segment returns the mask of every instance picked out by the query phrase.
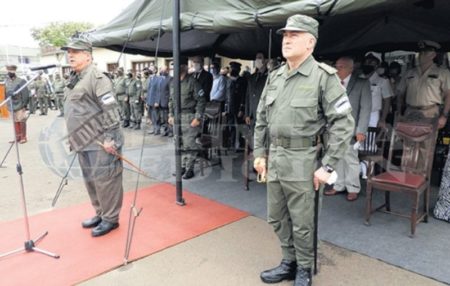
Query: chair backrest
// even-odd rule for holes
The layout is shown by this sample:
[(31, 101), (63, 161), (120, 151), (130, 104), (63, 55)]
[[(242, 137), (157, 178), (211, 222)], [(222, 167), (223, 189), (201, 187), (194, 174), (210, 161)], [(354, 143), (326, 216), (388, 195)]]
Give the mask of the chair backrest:
[[(404, 121), (404, 119), (400, 119), (396, 122), (392, 132), (388, 160), (387, 169), (390, 170), (394, 169), (417, 174), (424, 175), (429, 178), (431, 174), (432, 167), (436, 142), (435, 141), (437, 133), (437, 121), (433, 119), (424, 119), (423, 121), (419, 122)], [(402, 149), (401, 166), (396, 166), (392, 164), (392, 159), (394, 152), (394, 150), (400, 148)]]
[(222, 128), (221, 123), (222, 119), (221, 106), (221, 102), (209, 102), (206, 104), (203, 121), (202, 132), (200, 139), (203, 148), (218, 147), (221, 145), (222, 137)]
[(368, 127), (367, 133), (366, 134), (366, 138), (363, 142), (361, 147), (359, 151), (359, 155), (362, 156), (372, 156), (381, 154), (382, 156), (386, 140), (387, 131), (385, 128), (377, 127)]

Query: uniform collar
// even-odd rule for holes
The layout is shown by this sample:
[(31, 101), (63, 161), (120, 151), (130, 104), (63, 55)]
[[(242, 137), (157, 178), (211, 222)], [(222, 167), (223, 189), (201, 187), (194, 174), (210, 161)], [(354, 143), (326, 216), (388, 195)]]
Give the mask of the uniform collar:
[(92, 63), (90, 64), (82, 70), (79, 74), (79, 78), (81, 79), (93, 68), (93, 64)]
[(292, 71), (293, 72), (288, 73), (288, 67), (286, 63), (282, 68), (281, 67), (277, 74), (282, 74), (284, 73), (286, 77), (290, 77), (298, 73), (299, 73), (305, 76), (309, 76), (310, 75), (314, 65), (315, 60), (314, 59), (312, 55), (309, 55), (305, 60), (297, 69)]

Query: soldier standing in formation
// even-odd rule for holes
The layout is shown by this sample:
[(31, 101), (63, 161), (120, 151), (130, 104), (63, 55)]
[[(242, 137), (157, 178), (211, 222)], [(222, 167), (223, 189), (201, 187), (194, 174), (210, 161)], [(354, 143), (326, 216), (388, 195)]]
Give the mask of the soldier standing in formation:
[(128, 76), (126, 93), (126, 97), (128, 100), (130, 108), (130, 112), (132, 120), (132, 124), (128, 127), (139, 131), (142, 117), (141, 106), (142, 102), (141, 98), (142, 90), (142, 84), (140, 80), (135, 78), (134, 74), (129, 70)]
[[(268, 220), (280, 240), (283, 258), (279, 266), (262, 272), (260, 277), (265, 284), (295, 279), (294, 285), (312, 285), (311, 270), (313, 263), (314, 197), (321, 183), (331, 183), (330, 177), (337, 175), (333, 169), (346, 150), (351, 138), (354, 127), (350, 103), (344, 88), (340, 83), (335, 69), (325, 64), (316, 62), (312, 55), (318, 36), (318, 22), (313, 18), (302, 15), (295, 15), (288, 18), (286, 27), (277, 31), (283, 33), (282, 52), (288, 63), (271, 72), (258, 106), (254, 143), (254, 166), (259, 174), (266, 177), (266, 161), (268, 161), (267, 180), (268, 210)], [(317, 169), (317, 141), (322, 129), (328, 124), (329, 137), (321, 163)]]
[(39, 75), (35, 81), (34, 86), (36, 90), (36, 96), (38, 101), (40, 113), (39, 115), (47, 115), (48, 109), (48, 91), (46, 82), (43, 80), (41, 75)]
[(90, 199), (95, 211), (95, 216), (82, 222), (83, 228), (93, 228), (91, 234), (95, 237), (104, 235), (119, 226), (119, 215), (123, 198), (122, 175), (123, 169), (122, 162), (116, 155), (121, 153), (121, 148), (123, 144), (123, 137), (120, 127), (119, 106), (114, 94), (112, 81), (106, 74), (99, 71), (92, 62), (92, 44), (84, 39), (73, 39), (62, 49), (67, 51), (72, 71), (65, 93), (66, 98), (64, 108), (70, 146), (78, 155), (79, 163)]
[(123, 127), (128, 127), (130, 122), (130, 112), (129, 103), (126, 99), (126, 81), (123, 68), (119, 67), (117, 71), (117, 77), (114, 84), (114, 90), (120, 106), (120, 114), (121, 118), (123, 121)]
[[(182, 161), (182, 169), (183, 179), (189, 179), (194, 177), (194, 165), (197, 154), (196, 148), (198, 149), (195, 139), (200, 130), (200, 126), (204, 111), (206, 102), (205, 93), (193, 76), (188, 74), (188, 59), (185, 57), (180, 57), (180, 75), (181, 115), (181, 125), (182, 147), (184, 155)], [(174, 125), (174, 111), (176, 107), (174, 99), (173, 89), (172, 87), (169, 102), (169, 117), (168, 121), (170, 125)]]
[[(16, 91), (26, 83), (24, 79), (18, 78), (16, 74), (17, 66), (15, 65), (6, 65), (7, 75), (5, 84), (6, 92), (6, 98), (11, 97), (12, 105), (12, 110), (9, 111), (13, 113), (15, 136), (15, 141), (13, 140), (11, 143), (17, 141), (22, 144), (27, 142), (26, 129), (26, 123), (27, 117), (25, 108), (28, 103), (29, 99), (29, 92), (28, 88), (23, 88), (19, 94), (13, 95)], [(8, 108), (10, 105), (8, 102)]]
[(57, 102), (57, 106), (60, 111), (60, 114), (57, 116), (59, 117), (63, 117), (64, 115), (64, 95), (65, 81), (61, 76), (59, 73), (55, 73), (55, 79), (53, 85), (56, 97)]

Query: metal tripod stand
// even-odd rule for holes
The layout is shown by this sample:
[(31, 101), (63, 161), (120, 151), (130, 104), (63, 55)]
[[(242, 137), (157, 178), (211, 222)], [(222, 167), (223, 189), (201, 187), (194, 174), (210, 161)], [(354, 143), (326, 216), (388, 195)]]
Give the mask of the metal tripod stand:
[[(24, 246), (8, 252), (0, 254), (0, 258), (24, 251), (29, 252), (36, 252), (47, 255), (54, 258), (59, 258), (59, 255), (40, 248), (36, 247), (36, 244), (42, 240), (48, 233), (47, 231), (35, 239), (33, 240), (31, 239), (28, 215), (26, 203), (25, 193), (23, 180), (22, 173), (23, 175), (20, 159), (20, 155), (19, 148), (17, 140), (15, 140), (15, 147), (17, 159), (17, 164), (16, 169), (19, 175), (21, 192), (22, 204), (24, 215), (25, 226), (26, 234), (26, 239), (24, 243)], [(31, 79), (4, 101), (0, 103), (0, 107), (8, 103), (10, 107), (12, 124), (15, 136), (17, 135), (14, 126), (13, 105), (12, 98), (21, 92), (33, 79), (35, 78)]]

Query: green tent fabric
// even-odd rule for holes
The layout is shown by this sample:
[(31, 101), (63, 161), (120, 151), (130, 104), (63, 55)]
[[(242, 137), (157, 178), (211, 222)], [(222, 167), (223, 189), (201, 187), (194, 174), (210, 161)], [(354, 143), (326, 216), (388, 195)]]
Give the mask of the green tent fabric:
[[(396, 49), (404, 49), (413, 50), (417, 41), (421, 39), (432, 39), (443, 43), (447, 49), (449, 41), (450, 0), (300, 0), (296, 1), (280, 0), (181, 0), (181, 52), (187, 55), (195, 54), (212, 55), (216, 53), (233, 58), (251, 59), (258, 50), (268, 51), (269, 37), (272, 41), (273, 55), (280, 55), (280, 45), (281, 37), (269, 33), (270, 28), (278, 28), (284, 25), (287, 18), (294, 14), (300, 13), (312, 16), (321, 22), (318, 45), (315, 52), (320, 55), (328, 55), (369, 50), (386, 51)], [(136, 0), (119, 15), (106, 25), (89, 34), (94, 46), (121, 51), (126, 43), (125, 52), (137, 54), (153, 55), (157, 44), (157, 38), (160, 26), (162, 34), (159, 43), (160, 55), (170, 56), (172, 51), (172, 8), (173, 4), (171, 0)], [(433, 7), (423, 7), (431, 2)]]

